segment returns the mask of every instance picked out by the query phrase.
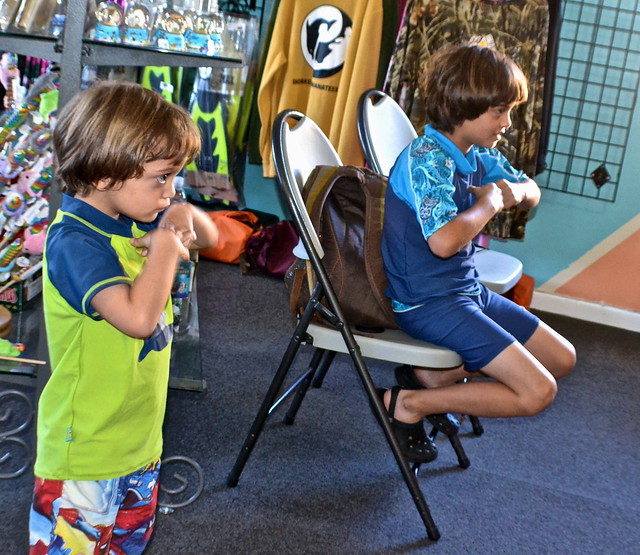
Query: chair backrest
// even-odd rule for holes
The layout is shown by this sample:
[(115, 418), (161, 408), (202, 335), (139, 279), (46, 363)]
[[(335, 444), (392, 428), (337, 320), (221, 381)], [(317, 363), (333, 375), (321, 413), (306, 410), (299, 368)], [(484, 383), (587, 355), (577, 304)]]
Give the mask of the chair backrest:
[(358, 132), (367, 163), (374, 171), (383, 175), (388, 175), (399, 154), (418, 135), (409, 118), (395, 100), (383, 92), (375, 89), (371, 89), (364, 92), (359, 99), (357, 113)]
[(298, 111), (292, 110), (284, 110), (276, 116), (272, 129), (272, 148), (277, 176), (289, 205), (294, 221), (298, 222), (300, 230), (305, 229), (309, 234), (309, 239), (320, 259), (325, 255), (319, 239), (315, 232), (301, 195), (302, 188), (311, 172), (319, 165), (342, 166), (341, 159), (320, 127), (311, 119)]

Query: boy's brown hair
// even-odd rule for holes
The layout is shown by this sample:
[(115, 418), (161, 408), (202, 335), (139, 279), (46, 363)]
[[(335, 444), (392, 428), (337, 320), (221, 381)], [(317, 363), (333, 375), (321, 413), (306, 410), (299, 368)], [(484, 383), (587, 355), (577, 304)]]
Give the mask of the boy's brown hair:
[(492, 107), (525, 102), (528, 97), (528, 88), (526, 78), (516, 63), (507, 56), (489, 47), (467, 44), (451, 48), (435, 56), (431, 67), (423, 74), (422, 85), (426, 106), (426, 111), (429, 122), (438, 130), (444, 132), (451, 132), (466, 120), (474, 120)]
[(186, 110), (163, 99), (159, 94), (133, 83), (112, 81), (99, 83), (78, 94), (61, 111), (53, 133), (53, 145), (56, 162), (56, 176), (60, 180), (62, 192), (70, 194), (88, 194), (100, 180), (107, 180), (109, 189), (129, 179), (141, 177), (146, 163), (163, 159), (172, 160), (179, 164), (192, 161), (200, 150), (200, 136), (197, 128)]

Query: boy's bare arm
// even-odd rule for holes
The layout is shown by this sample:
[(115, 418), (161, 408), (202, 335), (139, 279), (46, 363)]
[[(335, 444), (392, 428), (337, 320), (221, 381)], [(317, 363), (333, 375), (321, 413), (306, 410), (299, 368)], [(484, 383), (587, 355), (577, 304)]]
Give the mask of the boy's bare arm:
[(477, 197), (477, 202), (469, 209), (460, 213), (453, 219), (440, 228), (429, 237), (427, 241), (432, 253), (442, 258), (448, 258), (454, 255), (477, 236), (492, 217), (503, 209), (502, 191), (495, 183), (490, 183), (480, 187), (470, 187), (469, 191)]
[(131, 285), (119, 284), (108, 287), (96, 293), (91, 302), (92, 307), (107, 321), (124, 333), (132, 337), (147, 338), (153, 333), (168, 300), (173, 284), (179, 258), (188, 257), (188, 253), (182, 244), (178, 234), (169, 229), (157, 229), (145, 236), (148, 242), (147, 259), (141, 272)]
[(206, 213), (190, 204), (192, 214), (193, 228), (196, 234), (196, 236), (190, 248), (197, 249), (201, 249), (214, 246), (217, 244), (219, 235), (217, 226)]

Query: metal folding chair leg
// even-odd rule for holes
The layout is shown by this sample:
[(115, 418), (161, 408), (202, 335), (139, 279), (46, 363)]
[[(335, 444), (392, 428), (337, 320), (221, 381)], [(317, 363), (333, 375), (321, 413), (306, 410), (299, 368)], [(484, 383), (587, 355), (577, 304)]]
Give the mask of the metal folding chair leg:
[(475, 435), (479, 436), (483, 434), (484, 433), (484, 429), (478, 417), (474, 416), (469, 416), (469, 419), (472, 426), (473, 432)]
[(297, 381), (289, 391), (292, 392), (293, 387), (295, 387), (295, 394), (290, 406), (283, 420), (285, 424), (289, 425), (293, 424), (298, 411), (311, 384), (314, 377), (317, 373), (317, 369), (325, 354), (324, 349), (316, 349), (313, 354), (308, 371), (304, 374), (303, 379)]
[(350, 348), (350, 352), (352, 359), (367, 393), (374, 414), (381, 425), (399, 467), (404, 480), (424, 524), (429, 538), (436, 541), (440, 538), (440, 534), (416, 478), (416, 470), (410, 467), (402, 452), (399, 444), (392, 429), (388, 418), (386, 409), (377, 393), (366, 365), (348, 328), (342, 330), (345, 341)]
[(314, 376), (312, 383), (312, 387), (317, 388), (321, 387), (325, 376), (334, 358), (335, 358), (336, 352), (332, 351), (325, 351), (322, 359), (317, 371)]
[[(447, 434), (447, 437), (457, 457), (459, 466), (462, 468), (468, 468), (470, 465), (470, 461), (462, 445), (459, 437), (457, 432), (452, 434)], [(434, 426), (431, 431), (428, 435), (433, 441), (437, 437), (438, 431)]]
[(294, 423), (298, 411), (310, 386), (320, 389), (327, 371), (335, 357), (335, 352), (317, 348), (314, 352), (308, 371), (282, 396), (276, 404), (278, 404), (291, 393), (295, 390), (295, 396), (283, 420), (285, 424), (290, 425)]
[(256, 416), (234, 465), (227, 479), (227, 486), (235, 487), (262, 430), (265, 422), (272, 410), (285, 379), (299, 349), (305, 338), (305, 334), (314, 312), (313, 306), (309, 303), (296, 328), (274, 377)]

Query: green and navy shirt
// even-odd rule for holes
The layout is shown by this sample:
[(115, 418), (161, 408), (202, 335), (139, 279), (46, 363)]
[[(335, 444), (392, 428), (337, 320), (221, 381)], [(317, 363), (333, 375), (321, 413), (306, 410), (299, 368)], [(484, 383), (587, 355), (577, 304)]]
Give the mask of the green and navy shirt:
[(36, 476), (49, 479), (98, 480), (124, 476), (156, 460), (162, 452), (162, 427), (166, 401), (173, 322), (170, 297), (153, 335), (146, 339), (133, 338), (123, 333), (102, 318), (91, 306), (92, 297), (104, 288), (117, 284), (131, 284), (142, 270), (145, 258), (130, 243), (131, 238), (142, 236), (157, 224), (143, 224), (124, 218), (116, 220), (78, 199), (64, 194), (61, 208), (49, 229), (45, 248), (43, 294), (45, 319), (52, 372), (39, 401), (37, 457), (34, 470)]

